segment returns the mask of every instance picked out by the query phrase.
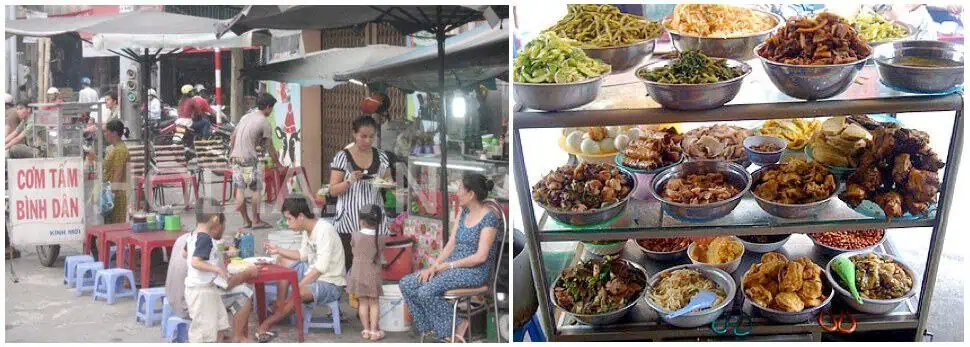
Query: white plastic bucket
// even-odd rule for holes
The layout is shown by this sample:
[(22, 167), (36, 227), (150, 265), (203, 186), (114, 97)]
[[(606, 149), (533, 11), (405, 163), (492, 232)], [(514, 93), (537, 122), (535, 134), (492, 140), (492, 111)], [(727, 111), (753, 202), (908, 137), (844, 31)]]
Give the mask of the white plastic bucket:
[(388, 284), (382, 286), (383, 295), (379, 298), (380, 314), (379, 325), (382, 330), (394, 332), (405, 332), (410, 331), (410, 319), (405, 301), (397, 284)]

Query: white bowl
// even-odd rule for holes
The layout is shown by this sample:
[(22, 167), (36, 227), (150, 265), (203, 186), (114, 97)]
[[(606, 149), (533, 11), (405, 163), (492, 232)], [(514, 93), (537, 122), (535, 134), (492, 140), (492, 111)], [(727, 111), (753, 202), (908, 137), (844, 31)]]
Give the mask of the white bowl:
[(622, 252), (628, 240), (619, 240), (614, 243), (607, 244), (603, 245), (597, 245), (590, 242), (582, 242), (585, 250), (593, 254), (601, 256), (606, 256), (611, 255), (618, 254)]
[[(733, 273), (738, 269), (742, 259), (744, 255), (744, 249), (742, 252), (735, 260), (726, 263), (720, 264), (714, 264), (704, 263), (697, 260), (693, 257), (693, 254), (697, 244), (696, 242), (692, 242), (687, 250), (688, 259), (689, 258), (693, 264), (701, 264), (711, 266), (722, 270), (729, 273)], [(731, 235), (731, 238), (735, 240), (740, 241), (737, 237)]]

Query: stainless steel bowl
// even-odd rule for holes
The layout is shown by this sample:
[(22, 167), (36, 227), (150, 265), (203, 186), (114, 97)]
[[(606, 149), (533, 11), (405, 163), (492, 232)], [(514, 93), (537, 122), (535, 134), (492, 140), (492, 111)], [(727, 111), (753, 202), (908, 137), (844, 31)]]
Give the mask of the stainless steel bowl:
[(657, 38), (653, 38), (645, 41), (622, 46), (602, 48), (583, 48), (583, 50), (589, 57), (599, 59), (611, 66), (613, 72), (623, 71), (637, 65), (645, 58), (653, 54), (656, 44)]
[[(839, 297), (851, 307), (856, 310), (871, 314), (886, 314), (891, 312), (900, 304), (916, 294), (917, 287), (920, 282), (915, 272), (907, 264), (888, 254), (882, 253), (875, 253), (880, 256), (891, 259), (900, 265), (904, 270), (913, 280), (914, 285), (907, 293), (898, 298), (886, 300), (882, 300), (862, 298), (863, 303), (859, 304), (852, 296), (848, 290), (843, 288), (835, 279), (831, 268), (835, 259), (830, 260), (826, 267), (826, 277), (830, 286), (834, 288)], [(864, 252), (853, 252), (845, 254), (849, 256), (868, 253), (870, 252), (866, 251)]]
[(729, 102), (735, 98), (740, 90), (744, 78), (752, 72), (750, 65), (740, 61), (728, 59), (727, 64), (732, 67), (740, 67), (744, 73), (740, 76), (729, 80), (714, 83), (694, 84), (671, 84), (654, 82), (640, 77), (639, 71), (643, 69), (653, 69), (672, 64), (675, 60), (664, 60), (641, 67), (637, 69), (636, 77), (645, 85), (648, 93), (653, 99), (666, 108), (680, 110), (699, 110), (717, 108)]
[(639, 240), (635, 240), (638, 248), (645, 257), (652, 260), (660, 262), (669, 262), (685, 258), (687, 255), (687, 251), (690, 246), (682, 248), (684, 249), (668, 252), (657, 252), (649, 250), (640, 244)]
[(599, 76), (584, 81), (558, 84), (548, 83), (526, 83), (514, 82), (513, 90), (516, 103), (535, 110), (552, 111), (564, 110), (579, 107), (595, 100), (602, 84), (603, 77)]
[[(639, 301), (646, 293), (646, 285), (641, 291), (639, 295), (633, 297), (627, 305), (613, 311), (599, 314), (576, 314), (569, 311), (560, 306), (555, 295), (555, 289), (559, 284), (562, 274), (560, 273), (555, 280), (549, 290), (550, 300), (555, 307), (576, 319), (578, 321), (591, 326), (596, 326), (607, 325), (617, 321), (626, 315)], [(628, 260), (623, 259), (629, 266), (640, 271), (642, 273), (645, 283), (649, 277), (646, 270), (640, 265)]]
[(629, 200), (638, 187), (638, 183), (636, 179), (632, 174), (619, 167), (619, 171), (628, 177), (632, 185), (630, 193), (625, 197), (615, 204), (606, 208), (594, 209), (581, 212), (564, 211), (555, 209), (539, 204), (544, 209), (548, 215), (558, 221), (569, 225), (580, 226), (595, 224), (607, 221), (623, 212), (627, 205)]
[(707, 265), (694, 264), (675, 266), (664, 270), (652, 276), (648, 282), (651, 287), (657, 284), (662, 274), (685, 268), (690, 268), (702, 273), (706, 277), (715, 282), (720, 289), (724, 290), (726, 297), (720, 304), (711, 308), (686, 314), (675, 318), (669, 319), (662, 317), (670, 312), (662, 308), (650, 299), (649, 293), (644, 295), (644, 299), (647, 303), (661, 318), (665, 322), (674, 326), (685, 328), (690, 328), (697, 327), (709, 324), (715, 320), (730, 307), (736, 295), (737, 285), (731, 275), (724, 271)]
[[(891, 87), (907, 91), (919, 93), (937, 93), (949, 91), (963, 84), (964, 68), (964, 46), (957, 44), (939, 41), (900, 41), (892, 43), (884, 44), (876, 47), (874, 57), (880, 77), (883, 83)], [(896, 64), (895, 59), (905, 56), (945, 59), (961, 63), (956, 67), (915, 67)]]
[[(784, 163), (778, 163), (765, 166), (760, 168), (751, 174), (752, 184), (752, 194), (760, 207), (769, 214), (777, 217), (794, 219), (807, 217), (815, 215), (824, 208), (829, 201), (838, 193), (839, 189), (837, 188), (825, 199), (807, 204), (785, 204), (769, 201), (754, 194), (754, 189), (760, 182), (760, 176), (767, 170), (777, 168), (788, 164)], [(838, 188), (841, 181), (836, 176), (835, 180)]]
[(671, 39), (674, 46), (678, 51), (695, 50), (699, 50), (706, 55), (712, 57), (726, 58), (744, 61), (754, 58), (753, 51), (754, 47), (762, 43), (773, 33), (784, 25), (785, 21), (781, 16), (768, 12), (755, 10), (755, 12), (766, 14), (774, 18), (777, 24), (773, 28), (763, 31), (742, 36), (722, 38), (714, 37), (701, 37), (693, 36), (675, 31), (668, 26), (670, 18), (663, 19), (663, 26), (670, 34)]
[(828, 256), (836, 256), (844, 253), (865, 252), (869, 252), (873, 250), (880, 245), (886, 240), (888, 233), (884, 231), (883, 236), (877, 243), (871, 246), (860, 249), (843, 249), (829, 246), (819, 242), (811, 235), (807, 235), (812, 241), (816, 247), (820, 249), (822, 253)]
[(746, 252), (750, 251), (756, 253), (766, 253), (775, 251), (782, 248), (788, 241), (792, 237), (789, 235), (781, 240), (777, 242), (769, 243), (764, 243), (750, 242), (745, 240), (740, 236), (738, 237), (739, 241), (743, 244)]
[(585, 250), (590, 253), (596, 255), (601, 256), (605, 256), (614, 255), (622, 252), (626, 244), (626, 240), (619, 240), (612, 243), (605, 244), (601, 245), (595, 244), (591, 242), (582, 242)]
[[(688, 161), (667, 169), (655, 175), (651, 181), (651, 193), (654, 198), (661, 202), (664, 211), (677, 219), (689, 221), (705, 221), (724, 217), (736, 208), (742, 197), (751, 189), (751, 177), (744, 167), (734, 163), (723, 161)], [(673, 202), (661, 196), (662, 191), (668, 181), (673, 178), (684, 177), (689, 174), (703, 174), (719, 172), (725, 175), (726, 181), (740, 188), (740, 192), (735, 196), (729, 199), (709, 204), (695, 205)]]
[(853, 83), (859, 71), (861, 71), (872, 54), (855, 62), (842, 64), (824, 65), (795, 65), (775, 62), (756, 54), (764, 44), (759, 44), (754, 51), (763, 65), (765, 71), (774, 85), (783, 93), (794, 98), (808, 100), (813, 100), (829, 98), (841, 94)]
[(827, 293), (827, 295), (820, 305), (805, 309), (799, 312), (785, 312), (761, 306), (757, 304), (747, 296), (743, 279), (751, 273), (751, 268), (742, 277), (742, 284), (741, 289), (745, 299), (752, 308), (752, 314), (757, 315), (778, 323), (791, 324), (806, 322), (817, 317), (818, 313), (830, 305), (831, 301), (835, 295), (834, 288), (823, 280), (823, 293)]

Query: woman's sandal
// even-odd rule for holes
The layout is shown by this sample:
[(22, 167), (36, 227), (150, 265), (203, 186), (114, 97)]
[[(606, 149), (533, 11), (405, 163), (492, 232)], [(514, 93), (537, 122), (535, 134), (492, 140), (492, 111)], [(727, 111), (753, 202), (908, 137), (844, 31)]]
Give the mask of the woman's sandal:
[(261, 333), (257, 333), (255, 334), (256, 340), (260, 343), (266, 343), (270, 342), (278, 336), (278, 334), (274, 332), (270, 331), (265, 332)]
[(382, 330), (376, 330), (378, 331), (374, 331), (370, 332), (369, 340), (374, 341), (379, 341), (385, 338), (385, 332)]
[(371, 332), (372, 331), (366, 330), (362, 330), (361, 333), (361, 337), (366, 340), (370, 340)]

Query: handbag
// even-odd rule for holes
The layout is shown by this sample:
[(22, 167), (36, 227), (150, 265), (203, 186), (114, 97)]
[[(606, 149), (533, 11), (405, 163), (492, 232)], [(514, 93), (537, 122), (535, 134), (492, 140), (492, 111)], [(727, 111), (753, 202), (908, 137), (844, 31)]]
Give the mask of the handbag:
[(113, 193), (111, 189), (111, 182), (107, 182), (102, 185), (100, 204), (102, 216), (108, 216), (112, 213), (114, 206), (114, 198)]

